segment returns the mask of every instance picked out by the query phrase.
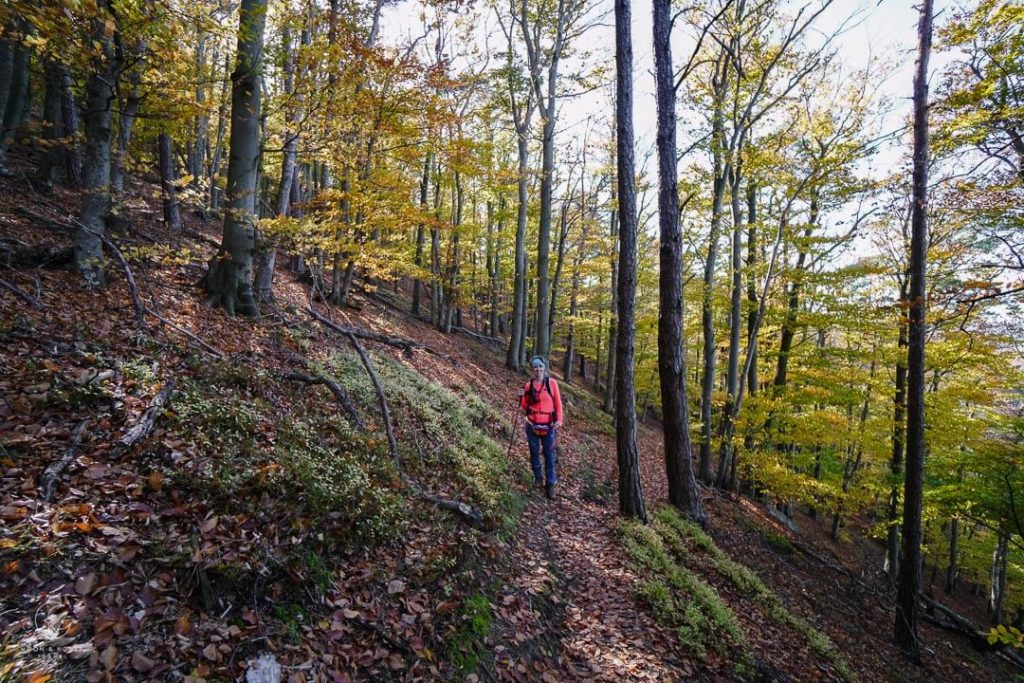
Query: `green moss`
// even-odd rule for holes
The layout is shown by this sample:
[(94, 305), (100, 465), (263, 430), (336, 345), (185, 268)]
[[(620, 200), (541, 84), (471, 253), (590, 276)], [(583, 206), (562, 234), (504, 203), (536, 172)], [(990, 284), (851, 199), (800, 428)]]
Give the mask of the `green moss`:
[(457, 673), (456, 679), (460, 679), (466, 674), (477, 668), (482, 654), (486, 652), (484, 640), (493, 626), (493, 609), (487, 596), (482, 593), (476, 593), (467, 598), (462, 605), (459, 627), (446, 641), (445, 648), (450, 662)]

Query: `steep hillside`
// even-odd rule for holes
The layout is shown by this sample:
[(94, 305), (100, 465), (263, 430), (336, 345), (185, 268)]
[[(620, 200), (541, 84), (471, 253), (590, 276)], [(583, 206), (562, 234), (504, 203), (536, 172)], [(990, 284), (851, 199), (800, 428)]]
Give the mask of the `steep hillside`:
[[(259, 319), (231, 318), (205, 306), (198, 283), (217, 238), (218, 224), (189, 216), (182, 234), (167, 234), (146, 201), (153, 188), (139, 184), (113, 240), (126, 259), (123, 267), (108, 247), (109, 288), (90, 292), (63, 266), (78, 198), (71, 193), (41, 197), (16, 177), (0, 181), (0, 238), (5, 259), (0, 296), (0, 435), (1, 681), (242, 680), (258, 665), (280, 667), (282, 680), (777, 680), (1010, 680), (1001, 662), (934, 628), (924, 630), (931, 650), (922, 669), (906, 663), (890, 642), (890, 617), (873, 556), (846, 567), (814, 537), (795, 538), (752, 503), (709, 496), (710, 537), (658, 505), (665, 489), (656, 428), (641, 426), (643, 473), (654, 524), (642, 528), (617, 520), (613, 427), (586, 386), (564, 385), (568, 416), (560, 447), (562, 478), (553, 502), (531, 491), (522, 434), (512, 432), (520, 378), (502, 368), (500, 348), (466, 335), (443, 335), (407, 314), (401, 291), (363, 292), (349, 309), (328, 309), (282, 267), (277, 273), (274, 302)], [(371, 371), (382, 388), (390, 419), (385, 418)]]

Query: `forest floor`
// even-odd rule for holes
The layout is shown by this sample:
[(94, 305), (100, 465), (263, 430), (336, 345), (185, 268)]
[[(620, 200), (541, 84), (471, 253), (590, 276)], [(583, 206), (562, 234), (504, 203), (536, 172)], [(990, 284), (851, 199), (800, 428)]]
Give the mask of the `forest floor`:
[[(351, 309), (333, 311), (335, 322), (418, 342), (410, 354), (385, 344), (364, 342), (385, 381), (395, 418), (408, 469), (442, 497), (464, 498), (484, 508), (488, 521), (473, 527), (399, 489), (368, 384), (353, 392), (370, 435), (349, 434), (330, 397), (280, 379), (298, 366), (345, 373), (330, 354), (346, 343), (304, 315), (309, 287), (294, 278), (279, 257), (274, 313), (258, 320), (234, 319), (205, 306), (197, 283), (217, 241), (219, 224), (188, 215), (185, 235), (165, 234), (151, 184), (133, 183), (115, 240), (125, 252), (147, 309), (148, 330), (137, 325), (122, 268), (108, 255), (108, 288), (87, 292), (63, 265), (70, 239), (58, 226), (73, 223), (79, 197), (65, 190), (43, 198), (17, 177), (0, 180), (0, 278), (20, 291), (0, 291), (0, 681), (243, 680), (250, 661), (264, 653), (280, 663), (286, 680), (738, 681), (738, 653), (713, 642), (699, 651), (682, 645), (681, 630), (637, 593), (650, 573), (623, 545), (627, 531), (617, 514), (614, 433), (588, 381), (565, 386), (566, 424), (560, 435), (560, 481), (553, 501), (532, 490), (521, 422), (508, 463), (476, 462), (477, 473), (445, 471), (435, 417), (418, 411), (417, 401), (473, 403), (471, 427), (484, 435), (478, 450), (505, 455), (522, 377), (505, 370), (500, 346), (462, 334), (444, 335), (408, 314), (402, 295), (358, 294)], [(735, 615), (754, 663), (742, 676), (763, 681), (1008, 681), (1022, 673), (957, 635), (923, 623), (924, 664), (911, 665), (892, 644), (892, 601), (882, 574), (882, 547), (851, 528), (835, 543), (821, 522), (797, 513), (796, 531), (781, 524), (761, 503), (703, 490), (715, 545), (757, 575), (794, 618), (783, 622), (733, 578), (736, 571), (712, 556), (675, 557), (699, 574)], [(653, 423), (638, 431), (644, 489), (651, 515), (666, 502), (660, 433)], [(173, 379), (177, 387), (150, 436), (128, 449), (116, 445)], [(342, 449), (357, 463), (346, 475), (370, 483), (342, 495), (313, 475), (336, 479)], [(941, 601), (980, 624), (984, 623), (983, 601), (965, 588)], [(333, 459), (305, 462), (289, 442), (312, 444)], [(313, 503), (362, 496), (347, 509)], [(333, 425), (348, 436), (323, 438), (323, 425)], [(810, 641), (810, 632), (827, 636), (832, 650)], [(317, 428), (294, 439), (303, 419)], [(443, 388), (444, 397), (402, 368)], [(300, 486), (325, 487), (316, 499)], [(293, 467), (281, 476), (281, 453)]]

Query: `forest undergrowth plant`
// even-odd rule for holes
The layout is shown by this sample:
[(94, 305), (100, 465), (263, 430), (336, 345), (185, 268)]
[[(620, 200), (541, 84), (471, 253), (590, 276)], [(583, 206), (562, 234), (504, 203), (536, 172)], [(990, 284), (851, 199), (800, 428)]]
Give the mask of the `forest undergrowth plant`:
[(679, 563), (693, 562), (696, 555), (702, 554), (708, 558), (718, 573), (747, 597), (759, 603), (769, 616), (778, 623), (790, 626), (806, 638), (816, 652), (828, 660), (847, 682), (857, 679), (834, 643), (824, 634), (788, 610), (775, 593), (765, 585), (759, 576), (746, 566), (734, 560), (716, 545), (712, 538), (698, 526), (684, 519), (672, 508), (665, 506), (655, 512), (653, 530)]
[(657, 620), (661, 623), (676, 629), (680, 645), (696, 657), (702, 657), (709, 647), (732, 660), (735, 674), (742, 680), (749, 680), (753, 675), (755, 662), (751, 649), (737, 617), (712, 587), (694, 572), (673, 560), (656, 531), (650, 527), (631, 522), (624, 522), (618, 527), (623, 544), (637, 571), (646, 577), (637, 588), (637, 596), (651, 607)]

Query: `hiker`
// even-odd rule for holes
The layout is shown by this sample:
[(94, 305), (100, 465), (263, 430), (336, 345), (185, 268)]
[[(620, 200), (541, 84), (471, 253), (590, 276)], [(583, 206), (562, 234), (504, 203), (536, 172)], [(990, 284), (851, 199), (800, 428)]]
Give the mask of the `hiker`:
[[(552, 498), (555, 485), (557, 481), (556, 470), (556, 446), (557, 432), (563, 423), (563, 409), (557, 382), (547, 374), (545, 359), (536, 355), (531, 361), (531, 378), (526, 384), (521, 395), (520, 404), (526, 415), (526, 434), (530, 452), (531, 464), (534, 477), (534, 485), (539, 488), (543, 484), (547, 498)], [(544, 468), (542, 473), (540, 457), (541, 448), (544, 456)]]

